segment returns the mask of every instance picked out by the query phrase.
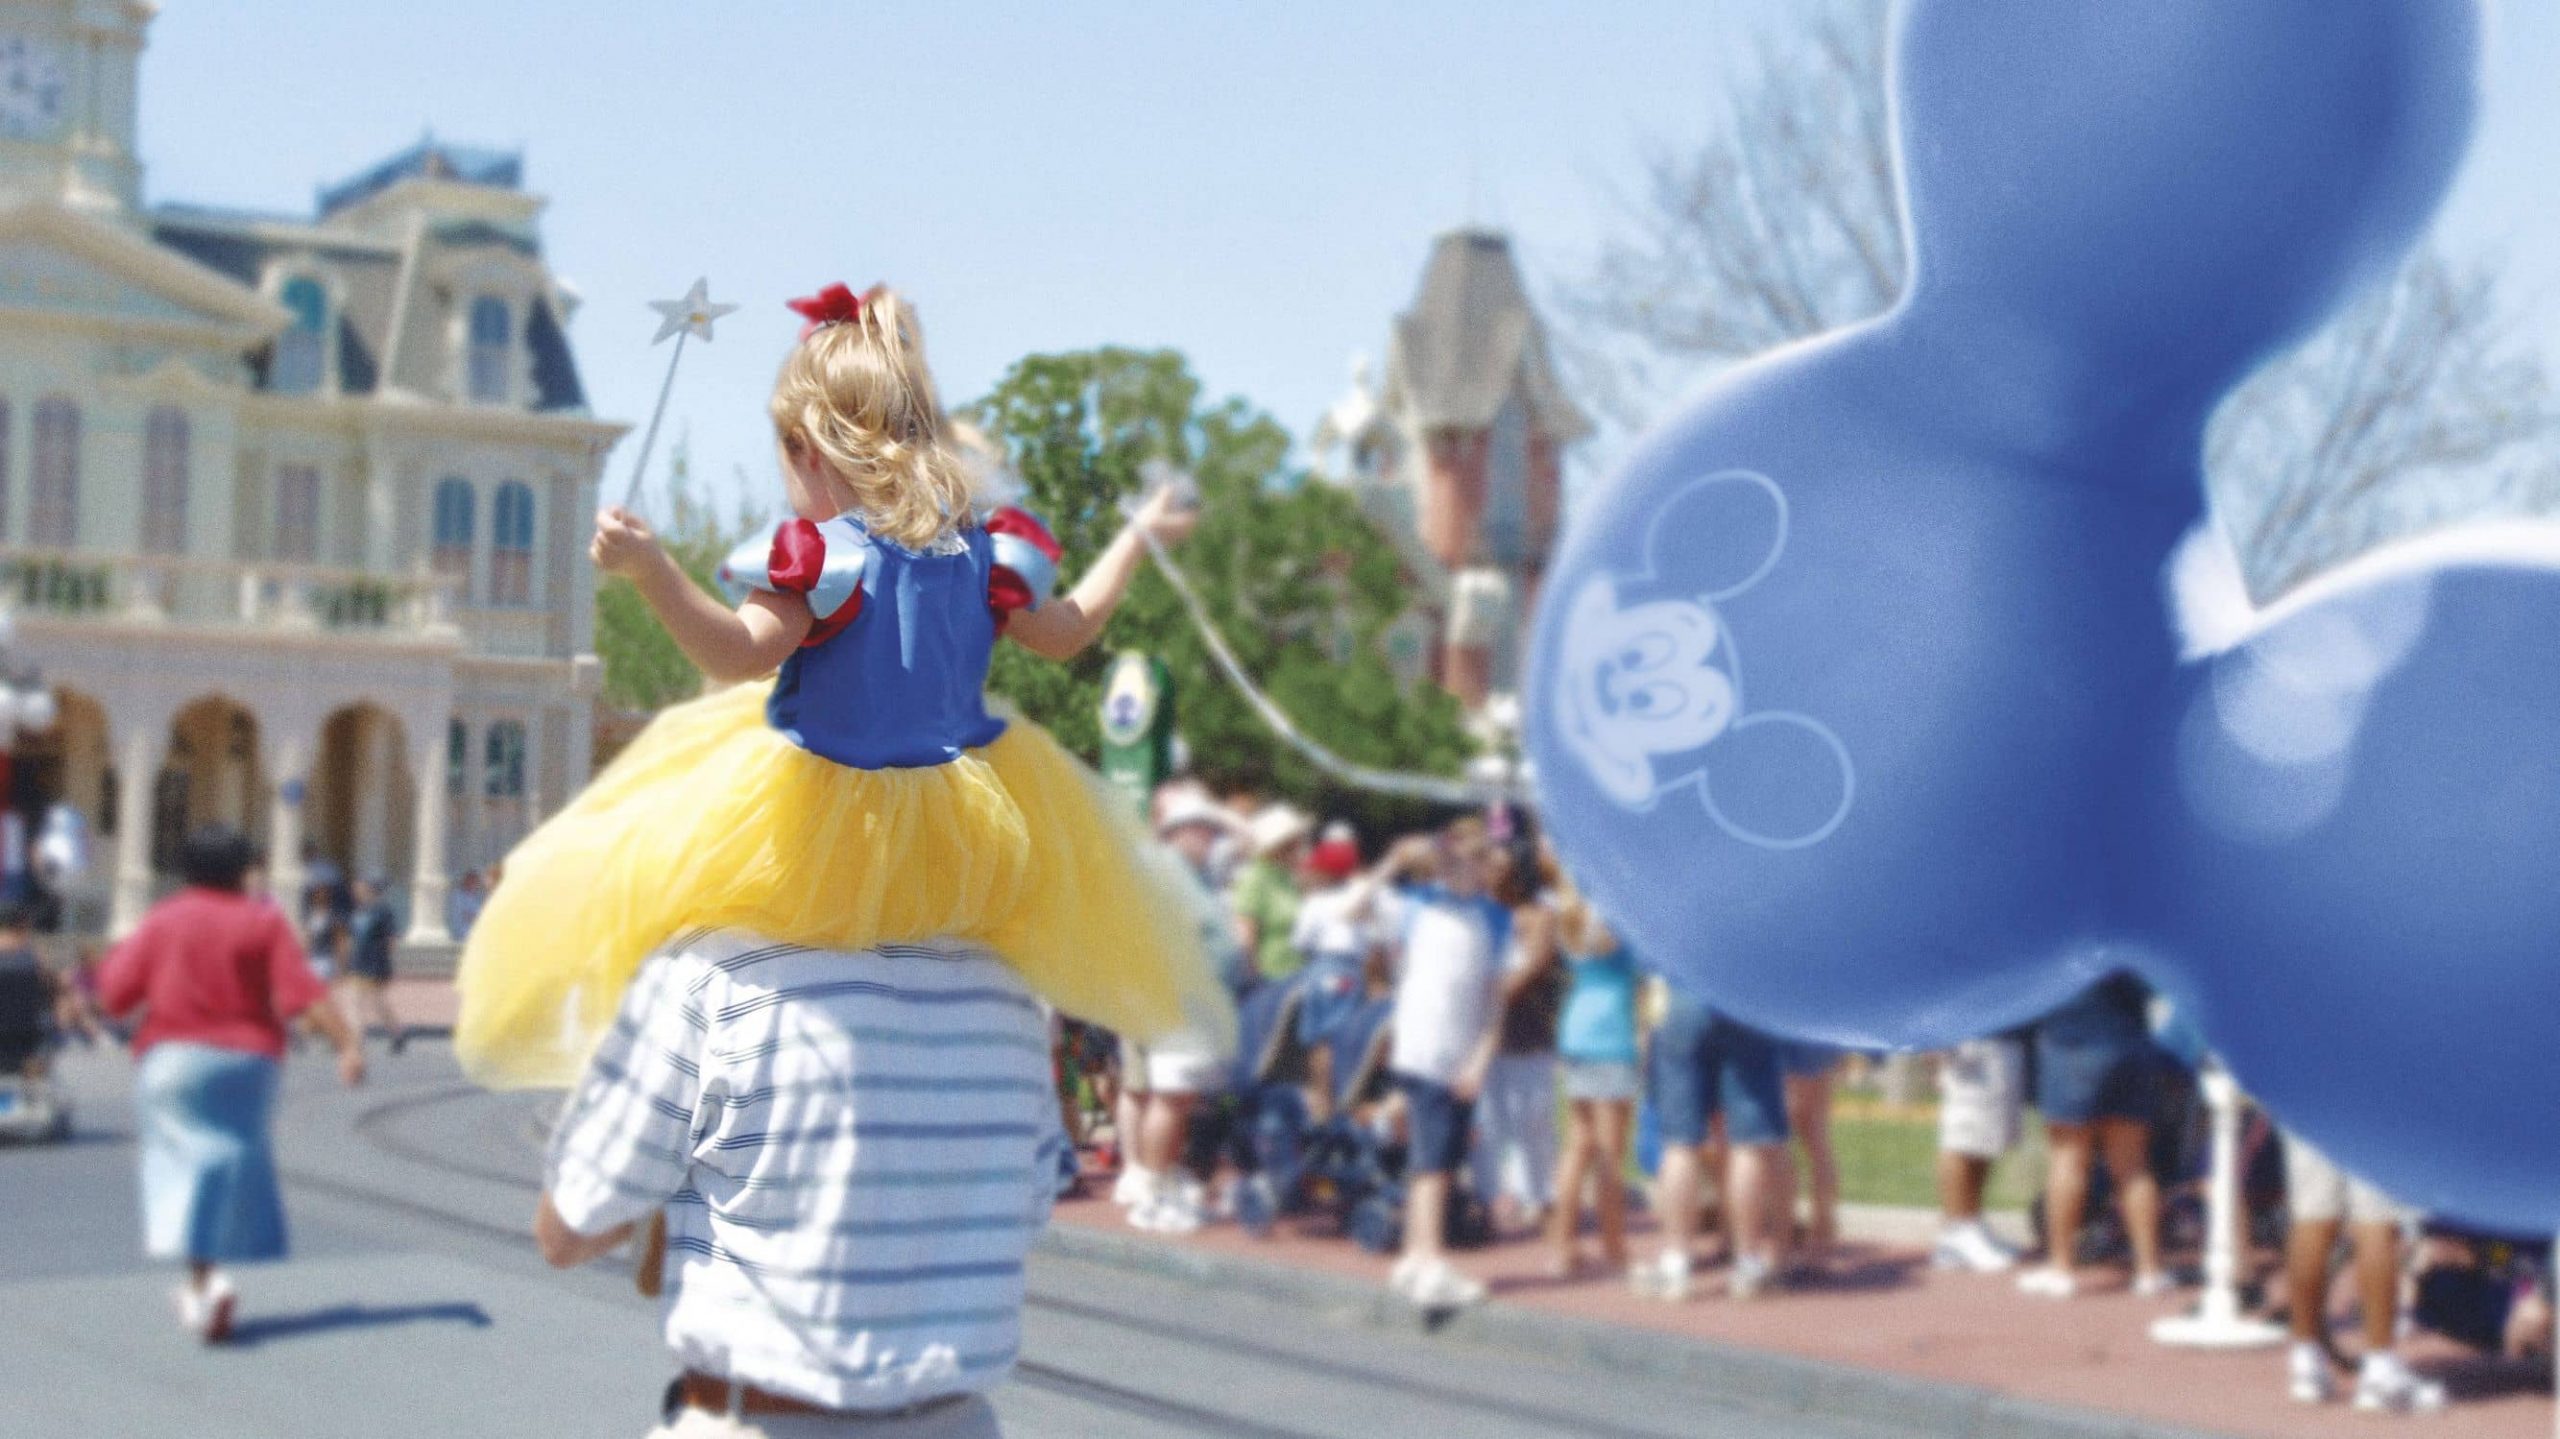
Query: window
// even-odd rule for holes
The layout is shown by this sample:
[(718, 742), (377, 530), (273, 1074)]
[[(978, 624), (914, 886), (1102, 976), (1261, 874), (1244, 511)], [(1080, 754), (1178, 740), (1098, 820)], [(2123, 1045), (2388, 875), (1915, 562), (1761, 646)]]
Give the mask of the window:
[(318, 558), (319, 542), (320, 473), (316, 465), (286, 464), (276, 470), (276, 503), (273, 555), (275, 559), (297, 563), (314, 563)]
[(466, 791), (466, 775), (469, 744), (469, 730), (466, 722), (459, 718), (449, 720), (445, 776), (447, 794), (459, 799)]
[(531, 488), (519, 481), (508, 481), (498, 488), (493, 509), (493, 529), (489, 587), (491, 604), (524, 606), (531, 603), (531, 579), (534, 536), (534, 506)]
[(499, 720), (488, 727), (485, 750), (485, 794), (492, 799), (516, 799), (524, 796), (526, 738), (523, 723), (513, 720)]
[(1487, 503), (1484, 521), (1486, 552), (1499, 563), (1525, 558), (1528, 538), (1529, 431), (1527, 415), (1516, 398), (1498, 411), (1489, 440), (1487, 463)]
[(321, 388), (325, 366), (327, 329), (327, 299), (321, 284), (304, 275), (286, 281), (279, 297), (292, 318), (276, 342), (269, 380), (271, 390), (287, 393), (310, 393)]
[(509, 372), (513, 356), (512, 317), (509, 305), (502, 299), (484, 295), (474, 301), (469, 312), (468, 397), (477, 402), (505, 402), (513, 395)]
[(472, 567), (476, 522), (476, 492), (469, 480), (450, 475), (439, 482), (434, 492), (432, 565), (438, 573), (463, 577), (467, 583)]
[(81, 417), (77, 403), (65, 397), (57, 396), (42, 399), (36, 407), (33, 452), (33, 479), (27, 537), (31, 545), (66, 548), (76, 543)]
[(144, 551), (159, 554), (181, 554), (187, 549), (187, 511), (189, 495), (189, 422), (184, 412), (173, 406), (159, 406), (148, 412), (145, 433), (145, 485), (142, 536)]

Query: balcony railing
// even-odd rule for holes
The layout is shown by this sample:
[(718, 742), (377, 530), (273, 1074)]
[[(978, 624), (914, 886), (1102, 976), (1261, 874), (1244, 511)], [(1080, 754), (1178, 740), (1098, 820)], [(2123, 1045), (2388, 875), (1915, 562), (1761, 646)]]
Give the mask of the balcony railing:
[(198, 629), (342, 632), (397, 638), (439, 638), (453, 633), (457, 577), (444, 575), (391, 575), (366, 570), (291, 563), (76, 551), (0, 545), (0, 602), (23, 615)]

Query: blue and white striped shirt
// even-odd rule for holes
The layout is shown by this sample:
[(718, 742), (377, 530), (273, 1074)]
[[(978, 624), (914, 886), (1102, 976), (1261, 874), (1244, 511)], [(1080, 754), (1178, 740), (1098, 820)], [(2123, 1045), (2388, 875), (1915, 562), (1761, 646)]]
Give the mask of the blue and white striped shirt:
[(1018, 1354), (1026, 1252), (1049, 1213), (1061, 1135), (1044, 1012), (1010, 968), (983, 951), (955, 946), (887, 946), (861, 953), (815, 951), (728, 932), (685, 936), (645, 964), (554, 1132), (548, 1172), (553, 1205), (572, 1228), (590, 1234), (667, 1209), (666, 1340), (686, 1367), (838, 1409), (883, 1409), (995, 1386)]

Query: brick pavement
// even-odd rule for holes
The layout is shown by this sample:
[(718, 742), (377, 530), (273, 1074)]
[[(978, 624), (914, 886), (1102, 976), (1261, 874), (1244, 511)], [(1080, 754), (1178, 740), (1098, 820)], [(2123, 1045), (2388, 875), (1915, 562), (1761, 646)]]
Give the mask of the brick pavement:
[[(2447, 1439), (2545, 1439), (2554, 1431), (2550, 1394), (2514, 1367), (2482, 1360), (2425, 1335), (2409, 1351), (2419, 1368), (2447, 1381), (2456, 1401), (2444, 1415), (2397, 1418), (2357, 1414), (2348, 1405), (2298, 1406), (2283, 1392), (2281, 1350), (2209, 1353), (2165, 1348), (2147, 1338), (2149, 1321), (2192, 1302), (2193, 1295), (2142, 1301), (2125, 1292), (2121, 1273), (2100, 1271), (2080, 1298), (2061, 1302), (2018, 1295), (2009, 1277), (1935, 1273), (1917, 1245), (1852, 1238), (1826, 1277), (1745, 1303), (1726, 1298), (1722, 1269), (1703, 1270), (1694, 1301), (1681, 1306), (1637, 1298), (1617, 1275), (1550, 1279), (1543, 1244), (1516, 1239), (1458, 1257), (1461, 1266), (1489, 1284), (1494, 1306), (1983, 1389), (2019, 1399), (2258, 1439), (2319, 1439), (2410, 1424)], [(1104, 1200), (1086, 1197), (1060, 1205), (1057, 1223), (1185, 1252), (1200, 1279), (1217, 1283), (1236, 1266), (1271, 1266), (1382, 1285), (1388, 1262), (1312, 1225), (1290, 1225), (1263, 1241), (1221, 1223), (1180, 1239), (1136, 1234)]]

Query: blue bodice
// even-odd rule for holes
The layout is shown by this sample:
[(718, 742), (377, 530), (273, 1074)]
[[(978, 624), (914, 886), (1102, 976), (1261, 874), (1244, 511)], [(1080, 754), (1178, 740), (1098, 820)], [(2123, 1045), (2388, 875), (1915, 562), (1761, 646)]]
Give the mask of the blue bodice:
[(781, 667), (766, 709), (771, 725), (795, 744), (826, 759), (863, 770), (938, 766), (995, 740), (1006, 726), (986, 711), (982, 691), (1002, 612), (1038, 606), (1055, 580), (1056, 543), (1034, 517), (1010, 508), (921, 552), (875, 536), (850, 514), (820, 523), (792, 520), (777, 529), (769, 549), (747, 544), (721, 566), (717, 579), (736, 600), (757, 589), (804, 595), (815, 623), (808, 637)]

